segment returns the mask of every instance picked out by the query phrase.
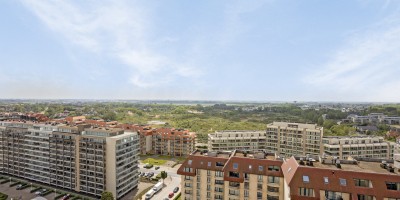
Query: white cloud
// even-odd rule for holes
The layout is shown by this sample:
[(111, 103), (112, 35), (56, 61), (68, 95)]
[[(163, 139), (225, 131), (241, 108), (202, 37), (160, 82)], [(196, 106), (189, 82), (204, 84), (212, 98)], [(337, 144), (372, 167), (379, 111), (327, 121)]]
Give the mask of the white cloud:
[[(37, 16), (48, 28), (67, 39), (70, 42), (90, 52), (116, 59), (125, 65), (130, 67), (132, 73), (130, 82), (140, 87), (147, 87), (156, 86), (158, 83), (163, 84), (173, 81), (179, 77), (184, 77), (192, 75), (191, 73), (183, 73), (194, 67), (181, 67), (186, 61), (175, 60), (158, 51), (155, 46), (156, 41), (149, 37), (152, 30), (152, 17), (150, 12), (146, 8), (142, 7), (136, 2), (127, 0), (121, 1), (112, 1), (89, 3), (87, 6), (69, 1), (26, 0), (22, 0), (23, 4)], [(162, 38), (159, 40), (170, 40), (171, 38)], [(143, 82), (152, 82), (151, 84), (147, 83)]]
[(349, 37), (347, 42), (336, 51), (330, 60), (319, 69), (304, 80), (317, 89), (327, 90), (331, 93), (336, 93), (346, 99), (374, 101), (398, 101), (400, 98), (400, 93), (394, 91), (399, 90), (399, 83), (398, 78), (400, 75), (400, 43), (400, 17), (398, 15), (388, 17), (380, 23), (373, 25), (367, 29), (358, 31)]

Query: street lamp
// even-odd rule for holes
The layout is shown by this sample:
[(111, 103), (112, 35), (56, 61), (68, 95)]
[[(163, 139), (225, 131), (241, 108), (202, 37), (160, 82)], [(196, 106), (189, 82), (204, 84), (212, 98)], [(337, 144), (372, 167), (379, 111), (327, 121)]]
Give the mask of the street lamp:
[(11, 177), (9, 177), (10, 181), (10, 188), (11, 186)]
[(55, 199), (57, 195), (56, 190), (55, 188), (55, 192), (54, 199)]
[(30, 184), (30, 191), (32, 191), (32, 181)]

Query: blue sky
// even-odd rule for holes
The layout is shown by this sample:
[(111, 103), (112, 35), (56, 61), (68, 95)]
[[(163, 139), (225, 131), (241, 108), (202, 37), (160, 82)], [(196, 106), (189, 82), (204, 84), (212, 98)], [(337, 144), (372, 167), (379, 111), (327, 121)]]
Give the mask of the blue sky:
[(255, 1), (151, 1), (136, 1), (130, 0), (108, 1), (88, 0), (84, 1), (28, 0), (5, 0), (0, 2), (0, 82), (1, 98), (40, 98), (139, 99), (202, 100), (300, 101), (363, 101), (400, 102), (400, 1), (381, 0), (351, 1), (347, 0), (329, 1), (279, 1), (275, 0)]

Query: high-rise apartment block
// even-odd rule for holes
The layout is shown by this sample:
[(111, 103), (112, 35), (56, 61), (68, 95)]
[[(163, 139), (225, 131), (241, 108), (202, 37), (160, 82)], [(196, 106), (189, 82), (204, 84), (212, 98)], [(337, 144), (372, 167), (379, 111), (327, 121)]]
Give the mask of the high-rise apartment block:
[(238, 150), (248, 150), (252, 151), (265, 150), (266, 148), (266, 140), (267, 136), (265, 131), (219, 131), (212, 134), (208, 134), (208, 147), (209, 151)]
[(400, 196), (400, 170), (391, 163), (385, 161), (373, 163), (373, 159), (365, 161), (360, 161), (352, 159), (343, 160), (330, 156), (325, 157), (317, 156), (301, 156), (296, 160), (294, 156), (286, 159), (263, 152), (247, 152), (243, 151), (223, 152), (207, 152), (195, 151), (186, 159), (178, 171), (182, 179), (181, 185), (182, 199), (187, 200), (209, 200), (213, 199), (222, 200), (290, 200), (314, 200), (318, 199), (325, 200), (398, 200)]
[(266, 147), (267, 151), (271, 152), (275, 152), (281, 156), (287, 157), (294, 156), (316, 155), (320, 155), (322, 148), (323, 127), (320, 127), (314, 124), (289, 123), (285, 122), (274, 122), (267, 125), (267, 140)]
[(283, 199), (284, 184), (283, 176), (280, 167), (283, 161), (275, 160), (275, 156), (262, 152), (255, 152), (257, 153), (238, 151), (230, 152), (213, 152), (203, 153), (200, 151), (196, 151), (190, 155), (178, 170), (178, 174), (181, 174), (182, 199), (189, 200), (206, 200), (213, 199), (217, 200), (232, 199), (267, 199), (276, 200)]
[(116, 128), (97, 128), (87, 124), (73, 125), (54, 123), (40, 123), (25, 121), (0, 121), (0, 171), (3, 173), (63, 188), (96, 196), (100, 196), (103, 191), (109, 191), (113, 193), (114, 197), (118, 199), (130, 191), (138, 185), (138, 170), (139, 138), (137, 133), (133, 132), (126, 132), (122, 129)]
[(326, 156), (334, 156), (340, 159), (347, 159), (348, 157), (367, 158), (393, 159), (393, 154), (396, 144), (393, 142), (389, 142), (385, 141), (383, 137), (364, 136), (352, 137), (338, 137), (334, 136), (332, 137), (324, 137), (322, 142), (324, 150), (323, 151)]

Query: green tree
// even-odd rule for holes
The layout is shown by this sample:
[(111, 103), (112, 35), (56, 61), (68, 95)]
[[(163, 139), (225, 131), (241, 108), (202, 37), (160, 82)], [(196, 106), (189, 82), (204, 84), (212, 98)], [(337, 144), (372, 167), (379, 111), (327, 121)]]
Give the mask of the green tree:
[(162, 180), (163, 178), (163, 182), (164, 184), (164, 179), (167, 178), (167, 172), (163, 171), (161, 171), (161, 174), (160, 172), (161, 176)]
[(101, 194), (101, 200), (114, 200), (113, 194), (111, 192), (105, 191)]

